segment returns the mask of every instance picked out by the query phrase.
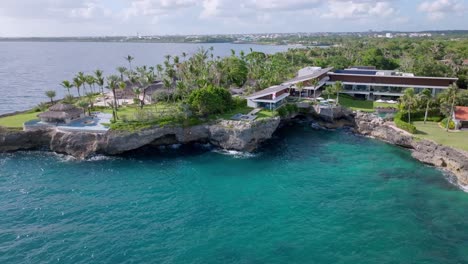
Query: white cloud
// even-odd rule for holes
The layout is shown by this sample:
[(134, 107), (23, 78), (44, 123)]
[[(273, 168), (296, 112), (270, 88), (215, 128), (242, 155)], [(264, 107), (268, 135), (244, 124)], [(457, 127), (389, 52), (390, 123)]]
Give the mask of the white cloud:
[(266, 10), (281, 11), (311, 9), (317, 8), (320, 4), (320, 0), (286, 0), (288, 1), (282, 0), (251, 0), (246, 3), (246, 5), (254, 8), (257, 10)]
[(328, 5), (328, 10), (321, 17), (328, 18), (351, 19), (364, 19), (382, 17), (387, 17), (392, 16), (397, 14), (398, 12), (392, 5), (391, 1), (380, 1), (358, 0), (332, 0)]
[(219, 11), (220, 4), (220, 0), (203, 0), (202, 4), (203, 10), (201, 14), (200, 15), (201, 18), (207, 18), (212, 17), (218, 15)]
[(465, 5), (464, 5), (463, 1), (457, 0), (436, 0), (434, 1), (424, 1), (418, 6), (418, 10), (422, 12), (427, 13), (428, 18), (432, 20), (439, 20), (444, 18), (450, 14), (455, 14), (460, 15), (465, 13), (466, 9)]
[(126, 18), (140, 16), (153, 16), (165, 14), (176, 11), (180, 9), (187, 8), (191, 7), (197, 4), (197, 0), (130, 0), (130, 6), (123, 10), (124, 15)]
[(138, 33), (145, 34), (194, 34), (272, 32), (325, 31), (358, 31), (371, 29), (414, 30), (425, 30), (434, 28), (434, 24), (414, 12), (418, 10), (432, 19), (440, 19), (437, 24), (437, 28), (467, 29), (468, 25), (462, 16), (450, 16), (450, 14), (466, 14), (466, 0), (422, 0), (420, 5), (408, 0), (0, 0), (0, 24), (9, 26), (0, 27), (0, 36), (12, 36), (93, 35), (126, 35)]

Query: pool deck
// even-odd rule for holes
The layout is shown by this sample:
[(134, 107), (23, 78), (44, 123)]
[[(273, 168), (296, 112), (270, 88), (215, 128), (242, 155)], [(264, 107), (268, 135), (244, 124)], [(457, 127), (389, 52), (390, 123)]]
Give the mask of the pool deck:
[(56, 124), (46, 123), (39, 121), (34, 121), (26, 122), (24, 126), (26, 130), (42, 128), (47, 127), (51, 128), (55, 127), (57, 130), (69, 132), (82, 132), (101, 133), (105, 133), (110, 129), (103, 124), (109, 124), (112, 118), (112, 114), (100, 113), (93, 113), (92, 115), (81, 119), (75, 120), (68, 124)]

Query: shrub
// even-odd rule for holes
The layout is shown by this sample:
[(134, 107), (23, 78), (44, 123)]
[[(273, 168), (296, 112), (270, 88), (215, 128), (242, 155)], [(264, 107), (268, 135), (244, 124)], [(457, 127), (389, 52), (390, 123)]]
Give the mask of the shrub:
[(209, 86), (208, 87), (197, 89), (192, 91), (188, 99), (188, 103), (193, 111), (203, 116), (206, 116), (212, 114), (218, 114), (223, 113), (228, 110), (232, 109), (233, 105), (232, 97), (228, 90), (219, 87)]
[(73, 104), (77, 101), (76, 100), (73, 96), (74, 95), (66, 95), (63, 100), (64, 103), (69, 104)]
[[(428, 112), (428, 116), (427, 121), (432, 122), (440, 122), (443, 118), (442, 114), (441, 114), (439, 109), (430, 109)], [(425, 111), (414, 111), (416, 112), (411, 112), (411, 121), (424, 121)], [(408, 122), (408, 115), (407, 111), (401, 111), (402, 115), (401, 119), (406, 122)]]
[[(455, 128), (455, 124), (453, 120), (451, 119), (450, 118), (449, 128), (450, 130), (454, 130)], [(447, 122), (448, 118), (445, 118), (440, 122), (443, 127), (446, 128), (447, 126)]]
[(42, 112), (47, 111), (48, 107), (49, 106), (45, 103), (40, 103), (34, 108), (34, 112)]
[(158, 90), (154, 92), (152, 96), (152, 99), (157, 102), (164, 101), (169, 101), (173, 99), (173, 94), (171, 91), (165, 90)]
[(287, 104), (278, 109), (278, 113), (281, 117), (285, 117), (287, 116), (292, 115), (298, 112), (298, 108), (296, 104)]
[(397, 113), (394, 118), (394, 122), (397, 127), (413, 134), (415, 134), (417, 131), (416, 127), (413, 125), (403, 120), (404, 112), (401, 111)]
[(247, 100), (244, 98), (237, 96), (232, 98), (233, 104), (233, 108), (242, 108), (247, 106)]

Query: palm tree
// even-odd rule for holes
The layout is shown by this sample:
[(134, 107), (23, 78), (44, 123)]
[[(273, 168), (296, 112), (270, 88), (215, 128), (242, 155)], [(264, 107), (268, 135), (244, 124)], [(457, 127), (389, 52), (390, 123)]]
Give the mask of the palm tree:
[(151, 86), (155, 81), (155, 79), (153, 75), (149, 73), (142, 77), (139, 80), (141, 88), (143, 92), (143, 97), (144, 98), (140, 99), (140, 106), (142, 109), (145, 103), (144, 101), (146, 96), (146, 92), (149, 86)]
[(104, 84), (103, 71), (98, 69), (94, 71), (96, 84), (101, 88), (101, 93), (104, 94)]
[(90, 75), (86, 75), (85, 77), (85, 81), (88, 85), (89, 86), (91, 91), (92, 91), (93, 94), (94, 92), (94, 85), (96, 82), (96, 78), (95, 80), (94, 76)]
[(80, 82), (84, 89), (84, 93), (86, 94), (86, 88), (84, 84), (86, 83), (86, 77), (83, 72), (78, 72), (77, 76), (76, 77)]
[(98, 69), (94, 71), (95, 77), (98, 78), (103, 77), (103, 71), (99, 69)]
[(458, 89), (459, 89), (456, 83), (452, 83), (454, 84), (451, 84), (443, 95), (443, 101), (445, 101), (445, 104), (450, 105), (450, 106), (447, 112), (446, 110), (447, 119), (446, 130), (448, 133), (449, 127), (449, 125), (454, 113), (454, 108), (458, 93)]
[(102, 77), (97, 77), (96, 80), (96, 84), (100, 87), (101, 93), (103, 96), (104, 94), (104, 78)]
[(82, 82), (80, 78), (79, 77), (75, 77), (74, 79), (73, 77), (73, 86), (77, 89), (78, 95), (78, 97), (81, 97), (80, 90), (81, 87), (83, 83)]
[(411, 123), (411, 112), (412, 106), (414, 106), (416, 102), (415, 96), (415, 92), (414, 88), (408, 88), (404, 90), (404, 93), (402, 97), (401, 98), (401, 103), (407, 108), (408, 114), (408, 123)]
[(304, 83), (302, 82), (300, 82), (295, 85), (296, 87), (296, 89), (299, 93), (299, 98), (300, 100), (302, 96), (302, 92), (304, 88)]
[(311, 83), (311, 84), (314, 88), (313, 93), (315, 103), (316, 101), (316, 93), (317, 87), (319, 84), (318, 78), (317, 80), (316, 78), (312, 80)]
[(121, 67), (117, 67), (116, 69), (120, 74), (120, 80), (123, 81), (124, 81), (124, 73), (127, 72), (127, 68), (125, 67), (119, 66)]
[(119, 84), (119, 77), (115, 75), (112, 75), (107, 77), (107, 84), (106, 88), (111, 90), (113, 95), (113, 102), (111, 105), (113, 109), (113, 113), (114, 121), (118, 119), (116, 111), (117, 106), (116, 89), (118, 88)]
[(342, 91), (343, 90), (343, 86), (342, 82), (338, 81), (333, 84), (333, 90), (335, 94), (336, 92), (336, 100), (335, 104), (338, 105), (339, 103), (339, 95)]
[(158, 78), (161, 79), (162, 79), (162, 74), (163, 70), (164, 70), (162, 65), (161, 64), (157, 64), (159, 65), (156, 65), (156, 69), (158, 74)]
[(428, 89), (424, 89), (419, 95), (419, 96), (421, 100), (426, 102), (426, 106), (424, 119), (424, 123), (425, 125), (427, 120), (429, 108), (433, 98), (432, 97), (432, 92)]
[(83, 100), (78, 101), (77, 105), (81, 108), (83, 109), (85, 116), (86, 114), (86, 112), (89, 107), (89, 105), (88, 101), (83, 99)]
[(88, 102), (89, 106), (88, 110), (88, 114), (91, 115), (91, 109), (94, 108), (94, 94), (90, 93), (86, 94), (86, 101)]
[(167, 54), (169, 55), (165, 55), (164, 57), (167, 63), (168, 62), (169, 64), (171, 56), (171, 55)]
[(64, 80), (63, 82), (62, 80), (61, 86), (65, 88), (66, 89), (67, 89), (69, 95), (71, 95), (70, 89), (73, 88), (73, 84), (68, 81), (69, 80)]
[(125, 82), (121, 81), (119, 83), (118, 81), (118, 86), (119, 90), (124, 91), (125, 90), (127, 86)]
[(53, 103), (53, 98), (57, 97), (56, 96), (56, 92), (53, 90), (49, 90), (45, 92), (45, 94), (49, 99), (50, 97), (51, 103), (52, 105)]
[(129, 64), (129, 68), (131, 72), (132, 70), (132, 62), (134, 59), (135, 58), (130, 55), (129, 55), (125, 58), (128, 62)]

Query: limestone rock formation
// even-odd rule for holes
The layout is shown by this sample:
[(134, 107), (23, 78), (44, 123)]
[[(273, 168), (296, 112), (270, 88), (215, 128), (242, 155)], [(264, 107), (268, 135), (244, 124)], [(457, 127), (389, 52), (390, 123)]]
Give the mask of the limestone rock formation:
[(156, 127), (135, 132), (117, 131), (109, 131), (105, 133), (67, 132), (54, 129), (30, 131), (18, 131), (0, 130), (0, 152), (30, 149), (47, 148), (54, 152), (66, 154), (82, 159), (95, 154), (104, 154), (115, 155), (150, 145), (183, 144), (193, 142), (208, 142), (216, 146), (226, 149), (244, 151), (251, 151), (255, 149), (264, 141), (270, 138), (279, 126), (280, 118), (273, 118), (257, 120), (252, 122), (236, 121), (221, 121), (208, 125), (202, 125), (185, 128), (181, 126)]
[(360, 112), (357, 112), (355, 116), (356, 126), (356, 132), (368, 136), (382, 140), (390, 143), (396, 145), (411, 149), (413, 157), (426, 164), (441, 168), (451, 172), (455, 177), (454, 179), (458, 185), (465, 189), (468, 187), (468, 153), (450, 147), (444, 146), (428, 140), (423, 140), (415, 139), (413, 136), (403, 132), (389, 124), (385, 122), (380, 118), (372, 114)]

